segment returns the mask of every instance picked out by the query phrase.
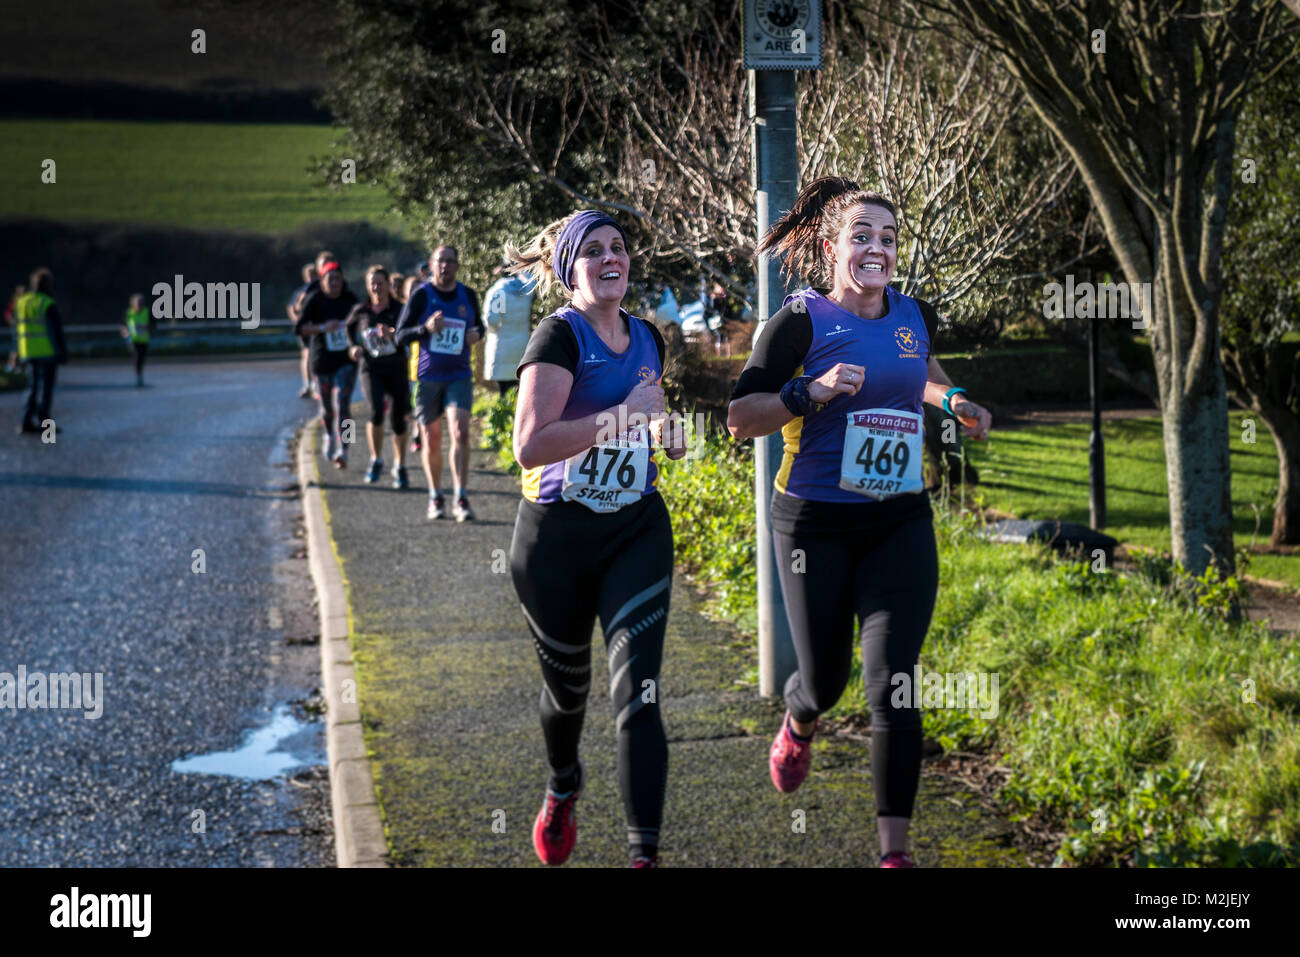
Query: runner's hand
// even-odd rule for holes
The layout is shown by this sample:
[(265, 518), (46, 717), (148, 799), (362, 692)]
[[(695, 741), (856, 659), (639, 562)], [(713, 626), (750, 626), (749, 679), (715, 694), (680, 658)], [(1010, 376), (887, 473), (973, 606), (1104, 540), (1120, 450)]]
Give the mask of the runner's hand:
[(839, 394), (856, 395), (860, 389), (865, 379), (865, 370), (864, 366), (842, 363), (838, 363), (824, 374), (809, 383), (808, 394), (813, 401), (819, 403), (829, 402)]
[(443, 312), (437, 309), (429, 318), (424, 325), (427, 331), (436, 335), (443, 329)]
[(328, 334), (333, 332), (340, 327), (341, 324), (339, 320), (329, 320), (324, 326), (324, 331)]
[(624, 401), (628, 415), (639, 413), (649, 418), (665, 411), (666, 405), (664, 392), (660, 384), (661, 376), (656, 379), (643, 381), (633, 388)]
[(976, 441), (987, 439), (991, 426), (992, 421), (991, 414), (981, 406), (968, 400), (963, 400), (951, 405), (955, 416), (963, 428), (963, 433), (968, 437)]
[(363, 349), (359, 346), (353, 346), (348, 350), (350, 358), (354, 361), (359, 361), (363, 353)]
[[(655, 420), (659, 427), (658, 440), (668, 458), (674, 460), (678, 460), (684, 457), (687, 451), (687, 440), (685, 424), (676, 414), (663, 419)], [(652, 423), (652, 434), (656, 430)]]

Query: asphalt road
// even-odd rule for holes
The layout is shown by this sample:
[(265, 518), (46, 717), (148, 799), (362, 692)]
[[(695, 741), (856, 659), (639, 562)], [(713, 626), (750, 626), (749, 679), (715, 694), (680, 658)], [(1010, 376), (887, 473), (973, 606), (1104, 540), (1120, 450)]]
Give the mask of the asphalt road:
[[(312, 412), (311, 403), (297, 398), (296, 362), (291, 359), (157, 360), (146, 369), (147, 388), (136, 388), (128, 358), (77, 362), (60, 368), (52, 415), (62, 430), (53, 443), (15, 434), (22, 394), (0, 393), (0, 854), (3, 866), (327, 866), (335, 863), (319, 703), (318, 629), (300, 535), (300, 507), (288, 448), (295, 430)], [(90, 708), (35, 707), (43, 674), (74, 672), (102, 676), (102, 694)], [(234, 761), (247, 777), (215, 772), (232, 764), (203, 757), (252, 745), (270, 753)], [(198, 771), (178, 772), (172, 763), (195, 758)], [(17, 688), (20, 667), (27, 672), (26, 695)]]

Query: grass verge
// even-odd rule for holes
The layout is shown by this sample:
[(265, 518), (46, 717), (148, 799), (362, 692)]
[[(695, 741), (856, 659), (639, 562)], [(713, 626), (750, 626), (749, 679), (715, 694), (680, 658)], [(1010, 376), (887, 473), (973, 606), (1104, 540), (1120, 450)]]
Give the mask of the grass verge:
[[(1088, 524), (1088, 445), (1091, 426), (1083, 422), (1035, 426), (993, 433), (987, 443), (966, 443), (966, 453), (980, 473), (980, 486), (965, 489), (969, 501), (1026, 519), (1051, 518)], [(1107, 525), (1105, 531), (1125, 544), (1166, 551), (1171, 548), (1165, 456), (1159, 417), (1104, 421), (1102, 431), (1105, 450)], [(1249, 413), (1233, 412), (1229, 424), (1234, 536), (1237, 549), (1267, 543), (1272, 528), (1273, 506), (1278, 489), (1277, 450), (1263, 423), (1255, 418), (1254, 442), (1247, 442)], [(1300, 556), (1253, 553), (1246, 569), (1250, 574), (1300, 587)]]

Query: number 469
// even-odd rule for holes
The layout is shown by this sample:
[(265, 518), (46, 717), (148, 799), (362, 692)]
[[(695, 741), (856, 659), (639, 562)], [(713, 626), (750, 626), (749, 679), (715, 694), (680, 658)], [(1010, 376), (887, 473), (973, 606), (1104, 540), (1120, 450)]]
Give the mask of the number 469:
[[(901, 475), (905, 472), (910, 456), (909, 446), (902, 442), (895, 443), (890, 439), (883, 440), (878, 455), (874, 450), (875, 437), (867, 437), (855, 460), (864, 467), (864, 471), (869, 472), (873, 466), (879, 475), (888, 475), (897, 466), (897, 474)], [(893, 455), (890, 455), (890, 446), (893, 445)]]

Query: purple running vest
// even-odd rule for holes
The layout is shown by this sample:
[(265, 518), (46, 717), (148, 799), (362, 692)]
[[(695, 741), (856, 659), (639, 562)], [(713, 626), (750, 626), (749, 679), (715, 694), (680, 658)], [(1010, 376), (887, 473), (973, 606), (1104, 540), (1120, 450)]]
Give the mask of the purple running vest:
[(863, 319), (837, 305), (815, 290), (805, 289), (786, 298), (785, 305), (801, 300), (812, 322), (812, 342), (797, 375), (821, 376), (839, 362), (864, 366), (866, 380), (856, 396), (839, 395), (822, 410), (793, 420), (783, 428), (784, 456), (774, 484), (778, 490), (795, 497), (824, 502), (863, 503), (867, 498), (839, 487), (847, 412), (878, 408), (898, 409), (920, 414), (927, 377), (929, 338), (917, 301), (886, 286), (889, 311), (880, 319)]
[[(571, 306), (565, 306), (553, 313), (554, 317), (567, 322), (577, 338), (580, 352), (580, 360), (561, 420), (568, 421), (585, 417), (620, 404), (640, 381), (659, 378), (662, 368), (655, 340), (645, 321), (619, 310), (627, 319), (631, 340), (628, 349), (620, 355), (610, 350), (578, 311)], [(560, 461), (524, 470), (522, 486), (524, 498), (540, 503), (561, 502), (565, 462)], [(657, 467), (652, 449), (643, 496), (657, 492)]]

